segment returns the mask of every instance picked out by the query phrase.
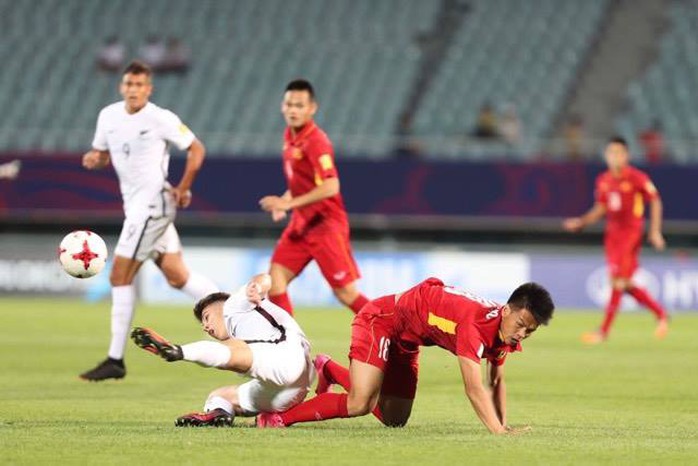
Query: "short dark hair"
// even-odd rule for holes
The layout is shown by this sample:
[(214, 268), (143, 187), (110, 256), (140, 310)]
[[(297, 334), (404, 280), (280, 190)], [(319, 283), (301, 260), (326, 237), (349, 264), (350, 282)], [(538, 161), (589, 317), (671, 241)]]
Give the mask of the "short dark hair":
[(626, 149), (628, 148), (628, 144), (626, 139), (624, 137), (617, 135), (615, 135), (608, 140), (608, 144), (610, 144), (615, 143), (623, 145)]
[(307, 91), (313, 101), (315, 98), (315, 94), (314, 89), (312, 85), (308, 80), (302, 79), (297, 79), (288, 83), (286, 87), (285, 91)]
[(202, 321), (202, 314), (205, 309), (209, 306), (217, 302), (221, 301), (225, 301), (230, 298), (230, 294), (225, 292), (216, 292), (206, 296), (197, 302), (193, 310), (195, 318), (200, 322)]
[(144, 74), (150, 78), (153, 74), (152, 68), (144, 62), (139, 60), (134, 60), (127, 65), (122, 74), (122, 75), (129, 74), (136, 74), (134, 75)]
[(514, 311), (525, 309), (529, 310), (539, 325), (547, 325), (553, 314), (555, 306), (549, 293), (543, 286), (533, 282), (529, 282), (521, 285), (514, 290), (507, 302)]

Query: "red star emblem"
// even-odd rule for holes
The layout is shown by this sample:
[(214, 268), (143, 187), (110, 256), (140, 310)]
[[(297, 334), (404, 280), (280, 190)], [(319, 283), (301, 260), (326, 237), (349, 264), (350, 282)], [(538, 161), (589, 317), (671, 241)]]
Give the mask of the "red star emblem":
[(84, 268), (87, 271), (91, 262), (91, 261), (99, 256), (95, 253), (90, 250), (87, 240), (83, 241), (83, 248), (81, 252), (72, 255), (73, 260), (79, 260), (83, 262)]

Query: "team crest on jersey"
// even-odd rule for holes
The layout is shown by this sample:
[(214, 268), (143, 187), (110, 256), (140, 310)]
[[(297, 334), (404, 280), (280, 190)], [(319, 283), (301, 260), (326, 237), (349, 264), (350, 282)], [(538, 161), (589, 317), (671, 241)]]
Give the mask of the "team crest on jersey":
[(300, 148), (294, 147), (292, 150), (291, 154), (292, 158), (298, 160), (303, 158), (303, 153)]
[(500, 351), (496, 358), (497, 360), (501, 360), (502, 359), (506, 356), (507, 352), (503, 350), (501, 351)]
[(631, 183), (627, 181), (623, 181), (620, 185), (620, 190), (623, 192), (629, 192), (632, 188), (632, 187)]
[(324, 154), (319, 157), (319, 161), (321, 166), (323, 170), (330, 170), (334, 167), (333, 163), (332, 158), (330, 154)]

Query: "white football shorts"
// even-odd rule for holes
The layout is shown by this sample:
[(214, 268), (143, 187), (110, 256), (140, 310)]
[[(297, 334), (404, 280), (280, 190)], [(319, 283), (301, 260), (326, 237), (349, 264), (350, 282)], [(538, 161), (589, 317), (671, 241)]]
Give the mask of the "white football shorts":
[(252, 367), (247, 375), (253, 378), (238, 387), (238, 398), (240, 406), (248, 416), (263, 412), (283, 412), (298, 404), (304, 400), (316, 376), (310, 353), (310, 346), (304, 338), (293, 334), (288, 336), (285, 341), (278, 343), (272, 343), (262, 342), (249, 344), (253, 355)]
[(176, 253), (181, 251), (181, 243), (176, 229), (173, 222), (174, 218), (174, 214), (157, 218), (149, 217), (142, 219), (125, 219), (117, 245), (114, 252), (114, 256), (121, 256), (142, 262), (150, 258), (156, 258), (159, 254), (170, 253)]

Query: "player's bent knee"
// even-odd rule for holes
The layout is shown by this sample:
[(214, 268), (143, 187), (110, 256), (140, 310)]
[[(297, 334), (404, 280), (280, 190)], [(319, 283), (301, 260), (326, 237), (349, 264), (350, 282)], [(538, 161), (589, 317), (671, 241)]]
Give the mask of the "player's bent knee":
[(210, 392), (207, 398), (210, 399), (216, 397), (228, 398), (228, 392), (227, 387), (223, 387), (214, 390)]
[(354, 417), (363, 416), (368, 414), (372, 412), (376, 405), (378, 401), (368, 398), (360, 398), (355, 396), (353, 397), (350, 395), (347, 400), (347, 412), (349, 416)]
[(179, 274), (172, 276), (168, 276), (166, 277), (168, 284), (172, 287), (177, 289), (181, 289), (186, 284), (188, 276), (184, 275)]
[(121, 271), (116, 271), (112, 270), (109, 279), (111, 287), (125, 286), (131, 284), (132, 280), (129, 280), (128, 273)]
[(349, 306), (357, 298), (359, 294), (356, 289), (340, 288), (334, 288), (333, 292), (336, 298), (345, 305)]

